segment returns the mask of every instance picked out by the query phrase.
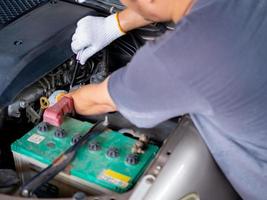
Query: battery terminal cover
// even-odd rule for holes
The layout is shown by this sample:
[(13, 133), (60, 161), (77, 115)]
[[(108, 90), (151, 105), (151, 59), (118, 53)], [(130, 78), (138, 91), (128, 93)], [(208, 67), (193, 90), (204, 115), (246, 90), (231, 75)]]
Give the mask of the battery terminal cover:
[(75, 112), (74, 111), (74, 103), (72, 98), (66, 97), (62, 97), (61, 100), (52, 106), (47, 108), (44, 113), (43, 117), (43, 121), (51, 125), (58, 127), (63, 123), (63, 118), (66, 114)]

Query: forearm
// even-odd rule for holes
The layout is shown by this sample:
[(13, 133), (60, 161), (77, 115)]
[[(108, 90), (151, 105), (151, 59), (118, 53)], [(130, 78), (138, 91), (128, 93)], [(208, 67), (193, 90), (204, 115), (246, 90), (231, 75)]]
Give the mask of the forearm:
[(86, 109), (87, 114), (90, 115), (100, 114), (114, 111), (116, 110), (115, 106), (112, 101), (108, 93), (107, 86), (107, 81), (104, 82), (100, 84), (90, 85), (84, 86), (86, 87), (86, 91), (88, 98), (88, 102), (92, 102), (90, 106)]
[(153, 22), (146, 20), (140, 15), (134, 11), (128, 8), (124, 9), (126, 10), (121, 11), (118, 15), (120, 25), (123, 31), (126, 32), (131, 31), (131, 30), (145, 26)]
[(83, 115), (93, 115), (102, 114), (104, 113), (116, 111), (116, 107), (110, 96), (108, 92), (108, 77), (105, 81), (99, 84), (91, 84), (83, 86), (80, 88), (66, 95), (72, 97), (74, 100), (74, 105), (76, 113)]

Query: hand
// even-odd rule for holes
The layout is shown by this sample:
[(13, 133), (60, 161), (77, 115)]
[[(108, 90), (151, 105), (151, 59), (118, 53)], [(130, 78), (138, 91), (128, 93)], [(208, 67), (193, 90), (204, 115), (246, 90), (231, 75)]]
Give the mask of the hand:
[(81, 115), (93, 115), (102, 114), (104, 113), (116, 111), (116, 107), (108, 92), (107, 85), (108, 81), (108, 77), (105, 81), (99, 84), (92, 84), (83, 86), (80, 88), (71, 92), (66, 95), (65, 96), (73, 98), (74, 102), (74, 104), (75, 112)]
[(105, 18), (103, 17), (97, 17), (89, 16), (85, 17), (78, 21), (76, 30), (72, 38), (71, 48), (76, 55), (79, 51), (80, 53), (79, 60), (81, 64), (85, 64), (86, 60), (103, 48), (119, 37), (125, 34), (121, 29), (118, 20), (117, 14), (113, 14)]

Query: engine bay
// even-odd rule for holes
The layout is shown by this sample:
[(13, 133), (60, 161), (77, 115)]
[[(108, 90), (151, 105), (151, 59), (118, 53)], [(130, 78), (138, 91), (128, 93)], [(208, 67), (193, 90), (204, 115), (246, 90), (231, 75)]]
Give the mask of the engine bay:
[(96, 84), (102, 82), (111, 73), (115, 70), (126, 65), (144, 41), (139, 41), (132, 34), (131, 36), (116, 41), (116, 42), (95, 55), (84, 65), (78, 65), (77, 69), (75, 66), (76, 60), (74, 56), (56, 68), (22, 91), (15, 99), (12, 104), (8, 105), (7, 111), (9, 117), (20, 118), (24, 114), (28, 121), (35, 124), (41, 121), (43, 110), (50, 105), (49, 99), (55, 95), (59, 90), (66, 93), (85, 84)]
[[(111, 200), (128, 199), (135, 200), (144, 199), (153, 200), (181, 198), (185, 196), (192, 199), (211, 197), (218, 199), (236, 199), (236, 194), (214, 162), (188, 115), (174, 118), (164, 122), (151, 129), (138, 128), (118, 113), (112, 113), (96, 116), (83, 116), (72, 114), (65, 117), (61, 127), (55, 127), (43, 122), (43, 115), (46, 109), (52, 106), (61, 99), (63, 95), (86, 84), (95, 84), (101, 82), (116, 70), (127, 65), (136, 53), (147, 41), (155, 39), (171, 28), (168, 24), (155, 24), (133, 31), (118, 39), (89, 59), (85, 65), (75, 65), (75, 57), (70, 48), (70, 41), (76, 25), (77, 20), (86, 15), (106, 16), (123, 8), (120, 4), (116, 4), (112, 1), (88, 1), (83, 5), (77, 4), (73, 1), (39, 1), (40, 5), (29, 10), (4, 26), (0, 28), (0, 59), (1, 63), (0, 88), (0, 180), (0, 193), (20, 197), (22, 188), (34, 177), (38, 175), (44, 168), (55, 163), (68, 149), (73, 147), (97, 122), (108, 119), (109, 124), (107, 129), (100, 134), (86, 142), (78, 148), (75, 158), (53, 179), (39, 186), (31, 196), (37, 198), (60, 198), (83, 199), (87, 198), (97, 200), (107, 199)], [(178, 168), (184, 169), (183, 174), (177, 174)], [(202, 173), (198, 175), (198, 169), (202, 169)], [(197, 179), (196, 183), (191, 183), (193, 179)]]
[[(50, 183), (41, 186), (33, 196), (41, 198), (69, 197), (73, 196), (77, 191), (81, 191), (88, 195), (98, 195), (118, 193), (124, 193), (131, 189), (142, 175), (156, 155), (160, 147), (171, 132), (176, 126), (175, 121), (171, 122), (166, 122), (159, 126), (152, 129), (140, 129), (131, 124), (122, 116), (118, 113), (111, 113), (107, 115), (95, 116), (85, 116), (73, 115), (64, 119), (64, 122), (60, 129), (53, 126), (43, 128), (43, 117), (44, 111), (56, 102), (59, 97), (85, 84), (94, 84), (102, 82), (113, 71), (124, 66), (129, 62), (135, 53), (146, 41), (132, 33), (123, 38), (118, 40), (93, 56), (85, 65), (80, 65), (75, 70), (75, 57), (72, 57), (62, 64), (26, 88), (16, 96), (13, 102), (3, 110), (2, 130), (10, 132), (17, 131), (20, 138), (13, 138), (7, 143), (11, 146), (11, 151), (4, 152), (3, 156), (11, 158), (10, 153), (12, 152), (15, 166), (13, 166), (17, 173), (19, 178), (19, 183), (21, 187), (33, 177), (59, 157), (63, 152), (71, 146), (95, 123), (103, 118), (108, 117), (112, 129), (103, 133), (98, 137), (84, 145), (79, 149), (77, 157), (62, 173), (62, 177), (57, 178)], [(10, 168), (10, 164), (13, 160), (10, 159), (2, 165)], [(19, 131), (12, 127), (18, 127)], [(13, 143), (9, 144), (11, 140)]]
[[(87, 61), (85, 65), (75, 65), (76, 61), (75, 56), (72, 56), (61, 64), (56, 67), (53, 66), (39, 78), (35, 77), (31, 83), (12, 98), (11, 102), (1, 108), (1, 132), (17, 132), (19, 133), (3, 140), (5, 144), (1, 145), (1, 168), (12, 168), (16, 170), (20, 178), (20, 184), (22, 185), (45, 166), (51, 163), (66, 149), (73, 144), (71, 141), (77, 139), (94, 123), (105, 116), (92, 116), (88, 117), (80, 116), (71, 116), (74, 118), (66, 118), (60, 133), (67, 132), (66, 136), (59, 136), (58, 130), (52, 127), (47, 131), (42, 132), (39, 128), (42, 124), (44, 110), (54, 104), (57, 98), (61, 95), (87, 84), (96, 84), (102, 82), (110, 74), (117, 69), (124, 66), (129, 62), (136, 52), (146, 41), (145, 37), (139, 33), (133, 32), (117, 40), (104, 49), (97, 53)], [(78, 184), (71, 184), (74, 188), (77, 187), (81, 190), (90, 194), (97, 194), (115, 192), (125, 192), (130, 189), (142, 174), (156, 154), (159, 144), (162, 143), (166, 135), (169, 130), (165, 130), (160, 139), (154, 136), (155, 141), (149, 140), (147, 136), (144, 132), (153, 132), (153, 130), (142, 131), (128, 122), (127, 120), (117, 113), (111, 113), (109, 116), (113, 130), (108, 134), (103, 133), (100, 138), (101, 148), (99, 142), (93, 147), (103, 149), (101, 155), (88, 160), (103, 159), (97, 169), (102, 169), (100, 174), (95, 173), (94, 177), (83, 180), (87, 173), (94, 174), (87, 171), (94, 168), (83, 169), (78, 172), (78, 178), (82, 183), (87, 181), (86, 185)], [(62, 187), (65, 181), (62, 181), (58, 188), (58, 194), (51, 193), (51, 196), (40, 193), (38, 197), (54, 197), (58, 196), (69, 197), (75, 194), (74, 189), (67, 188)], [(140, 137), (144, 137), (146, 142), (144, 152), (141, 148), (138, 153), (131, 149), (140, 141)], [(60, 4), (67, 7), (73, 2), (68, 3), (53, 1), (44, 6), (52, 6)], [(102, 180), (107, 181), (94, 188), (94, 192), (90, 189), (82, 190), (89, 184), (97, 185)], [(15, 46), (23, 45), (24, 40), (16, 40)], [(79, 155), (81, 162), (88, 158), (86, 155)], [(176, 123), (169, 123), (170, 129), (174, 129)], [(158, 35), (151, 34), (149, 40), (153, 39)], [(126, 168), (132, 165), (137, 168), (130, 170)], [(70, 183), (79, 181), (72, 181), (73, 176), (66, 182)], [(11, 146), (11, 150), (5, 150), (7, 146)], [(111, 170), (114, 162), (116, 170)], [(12, 151), (15, 165), (14, 166), (11, 154)], [(45, 146), (40, 145), (36, 150), (37, 144), (45, 144)], [(44, 138), (48, 138), (46, 142), (42, 141)], [(90, 149), (89, 152), (99, 151)], [(122, 179), (116, 179), (112, 176), (118, 177)], [(126, 180), (131, 182), (123, 182), (122, 180)], [(23, 141), (26, 136), (30, 137)], [(45, 136), (41, 134), (46, 132)], [(89, 7), (89, 12), (92, 12)]]

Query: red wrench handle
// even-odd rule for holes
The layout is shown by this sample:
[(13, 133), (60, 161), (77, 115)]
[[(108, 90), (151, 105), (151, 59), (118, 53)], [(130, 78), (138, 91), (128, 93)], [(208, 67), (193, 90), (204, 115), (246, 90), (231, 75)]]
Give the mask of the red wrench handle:
[(72, 98), (68, 97), (62, 97), (62, 98), (59, 102), (52, 106), (47, 108), (44, 113), (43, 116), (43, 121), (51, 125), (58, 127), (63, 123), (63, 116), (69, 113), (73, 113), (74, 111), (74, 103)]

